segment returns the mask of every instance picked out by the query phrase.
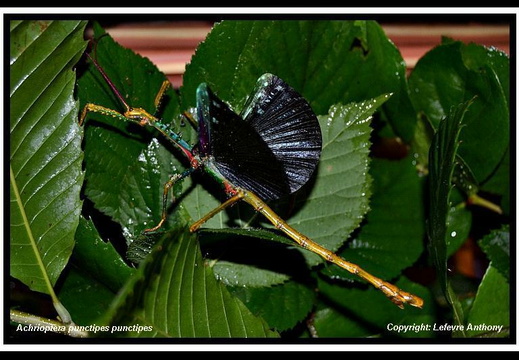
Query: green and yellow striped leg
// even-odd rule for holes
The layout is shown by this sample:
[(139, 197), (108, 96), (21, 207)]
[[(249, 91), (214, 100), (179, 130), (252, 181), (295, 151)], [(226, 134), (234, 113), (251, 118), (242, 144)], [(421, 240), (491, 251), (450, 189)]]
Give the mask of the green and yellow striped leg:
[[(171, 176), (169, 180), (165, 183), (163, 192), (162, 203), (162, 212), (161, 219), (157, 225), (151, 228), (143, 230), (146, 233), (153, 232), (161, 228), (165, 221), (167, 217), (168, 194), (170, 190), (175, 184), (177, 182), (182, 180), (191, 174), (197, 168), (190, 168), (182, 173), (178, 173)], [(174, 195), (172, 201), (173, 203), (175, 200)]]
[(189, 227), (191, 232), (197, 231), (203, 224), (219, 212), (231, 205), (241, 200), (245, 201), (265, 217), (278, 229), (282, 231), (302, 247), (319, 255), (328, 261), (362, 278), (370, 283), (376, 288), (380, 290), (395, 304), (402, 309), (405, 304), (420, 308), (424, 305), (421, 298), (406, 292), (400, 289), (394, 285), (372, 275), (357, 265), (349, 262), (327, 249), (316, 243), (290, 226), (269, 207), (266, 203), (253, 193), (243, 189), (237, 189), (237, 193)]

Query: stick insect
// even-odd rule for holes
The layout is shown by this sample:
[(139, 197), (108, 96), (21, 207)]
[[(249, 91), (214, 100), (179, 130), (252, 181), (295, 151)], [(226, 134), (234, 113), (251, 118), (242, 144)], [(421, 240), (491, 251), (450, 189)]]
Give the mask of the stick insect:
[(185, 171), (172, 175), (164, 186), (162, 197), (162, 213), (160, 221), (153, 227), (146, 229), (144, 233), (154, 233), (162, 227), (167, 217), (168, 195), (172, 187), (196, 171), (203, 171), (220, 184), (228, 199), (190, 226), (190, 231), (195, 232), (208, 220), (223, 210), (240, 201), (244, 201), (300, 246), (320, 256), (326, 260), (362, 278), (384, 293), (394, 304), (401, 308), (406, 304), (421, 308), (423, 300), (371, 274), (355, 264), (351, 263), (315, 242), (291, 226), (268, 206), (267, 202), (294, 193), (310, 179), (319, 161), (322, 144), (319, 122), (307, 101), (295, 90), (277, 76), (267, 73), (259, 77), (255, 88), (240, 114), (235, 113), (225, 102), (219, 99), (204, 82), (197, 87), (195, 116), (184, 114), (197, 130), (198, 143), (193, 146), (185, 141), (180, 135), (169, 128), (157, 114), (170, 83), (165, 79), (155, 98), (153, 112), (129, 105), (102, 68), (92, 56), (88, 56), (118, 99), (125, 111), (119, 111), (91, 103), (85, 105), (79, 118), (82, 125), (89, 113), (97, 113), (142, 126), (148, 126), (157, 130), (183, 154), (190, 165)]

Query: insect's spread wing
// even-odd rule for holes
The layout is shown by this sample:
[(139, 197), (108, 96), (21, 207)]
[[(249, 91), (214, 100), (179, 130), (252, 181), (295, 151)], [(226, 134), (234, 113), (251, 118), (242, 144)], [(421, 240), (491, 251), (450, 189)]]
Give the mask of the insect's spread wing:
[(274, 155), (265, 142), (252, 126), (229, 108), (227, 104), (214, 95), (207, 85), (201, 84), (197, 91), (197, 111), (199, 119), (199, 151), (204, 156), (211, 156), (216, 167), (226, 180), (237, 186), (250, 190), (265, 200), (275, 199), (290, 192), (287, 178), (281, 163)]
[(307, 101), (297, 92), (277, 76), (270, 74), (264, 74), (258, 80), (254, 94), (249, 98), (242, 112), (242, 117), (252, 126), (265, 142), (275, 156), (282, 165), (289, 182), (290, 192), (294, 192), (307, 182), (312, 175), (318, 163), (322, 147), (322, 137), (320, 128), (317, 118)]

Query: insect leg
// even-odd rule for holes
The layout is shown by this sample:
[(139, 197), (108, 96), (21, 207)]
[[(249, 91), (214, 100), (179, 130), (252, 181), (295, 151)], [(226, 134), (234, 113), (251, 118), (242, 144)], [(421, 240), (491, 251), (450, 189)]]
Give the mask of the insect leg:
[(319, 255), (328, 261), (362, 278), (370, 283), (376, 288), (380, 290), (395, 304), (402, 309), (405, 304), (421, 308), (423, 305), (423, 300), (416, 296), (406, 292), (391, 284), (379, 278), (372, 275), (357, 265), (349, 262), (327, 249), (316, 243), (290, 226), (280, 217), (262, 200), (253, 193), (243, 190), (242, 198), (264, 216), (278, 229), (282, 231), (286, 234), (302, 247)]
[(212, 210), (200, 219), (191, 225), (190, 229), (191, 233), (196, 231), (206, 222), (218, 213), (226, 208), (239, 201), (243, 198), (243, 194), (244, 195), (242, 191), (238, 191), (237, 193), (224, 202), (214, 209)]
[(119, 112), (115, 110), (111, 109), (98, 105), (90, 103), (89, 103), (84, 106), (84, 107), (81, 114), (79, 122), (79, 126), (82, 126), (84, 121), (86, 117), (89, 112), (99, 113), (103, 115), (106, 115), (126, 121), (128, 121), (128, 120), (124, 115)]
[(160, 108), (166, 92), (167, 90), (171, 85), (169, 81), (168, 80), (164, 80), (154, 100), (154, 102), (155, 110), (153, 114), (156, 118), (157, 117), (159, 112), (160, 112)]
[[(164, 186), (163, 194), (162, 199), (162, 210), (161, 219), (157, 225), (151, 228), (143, 230), (146, 233), (153, 232), (161, 228), (165, 221), (167, 217), (168, 197), (169, 192), (172, 187), (179, 181), (181, 181), (192, 173), (197, 168), (190, 168), (182, 173), (178, 173), (171, 176)], [(173, 197), (173, 203), (175, 200), (173, 195)]]

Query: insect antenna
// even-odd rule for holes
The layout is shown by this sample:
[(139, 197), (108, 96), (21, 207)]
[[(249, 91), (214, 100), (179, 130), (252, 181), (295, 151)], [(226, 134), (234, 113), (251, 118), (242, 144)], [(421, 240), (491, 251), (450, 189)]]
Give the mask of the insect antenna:
[(93, 57), (88, 53), (86, 53), (87, 56), (92, 62), (96, 68), (100, 73), (103, 77), (123, 106), (125, 107), (126, 111), (129, 111), (131, 108), (124, 99), (120, 92), (119, 91), (110, 79), (104, 70), (99, 64), (95, 58)]

